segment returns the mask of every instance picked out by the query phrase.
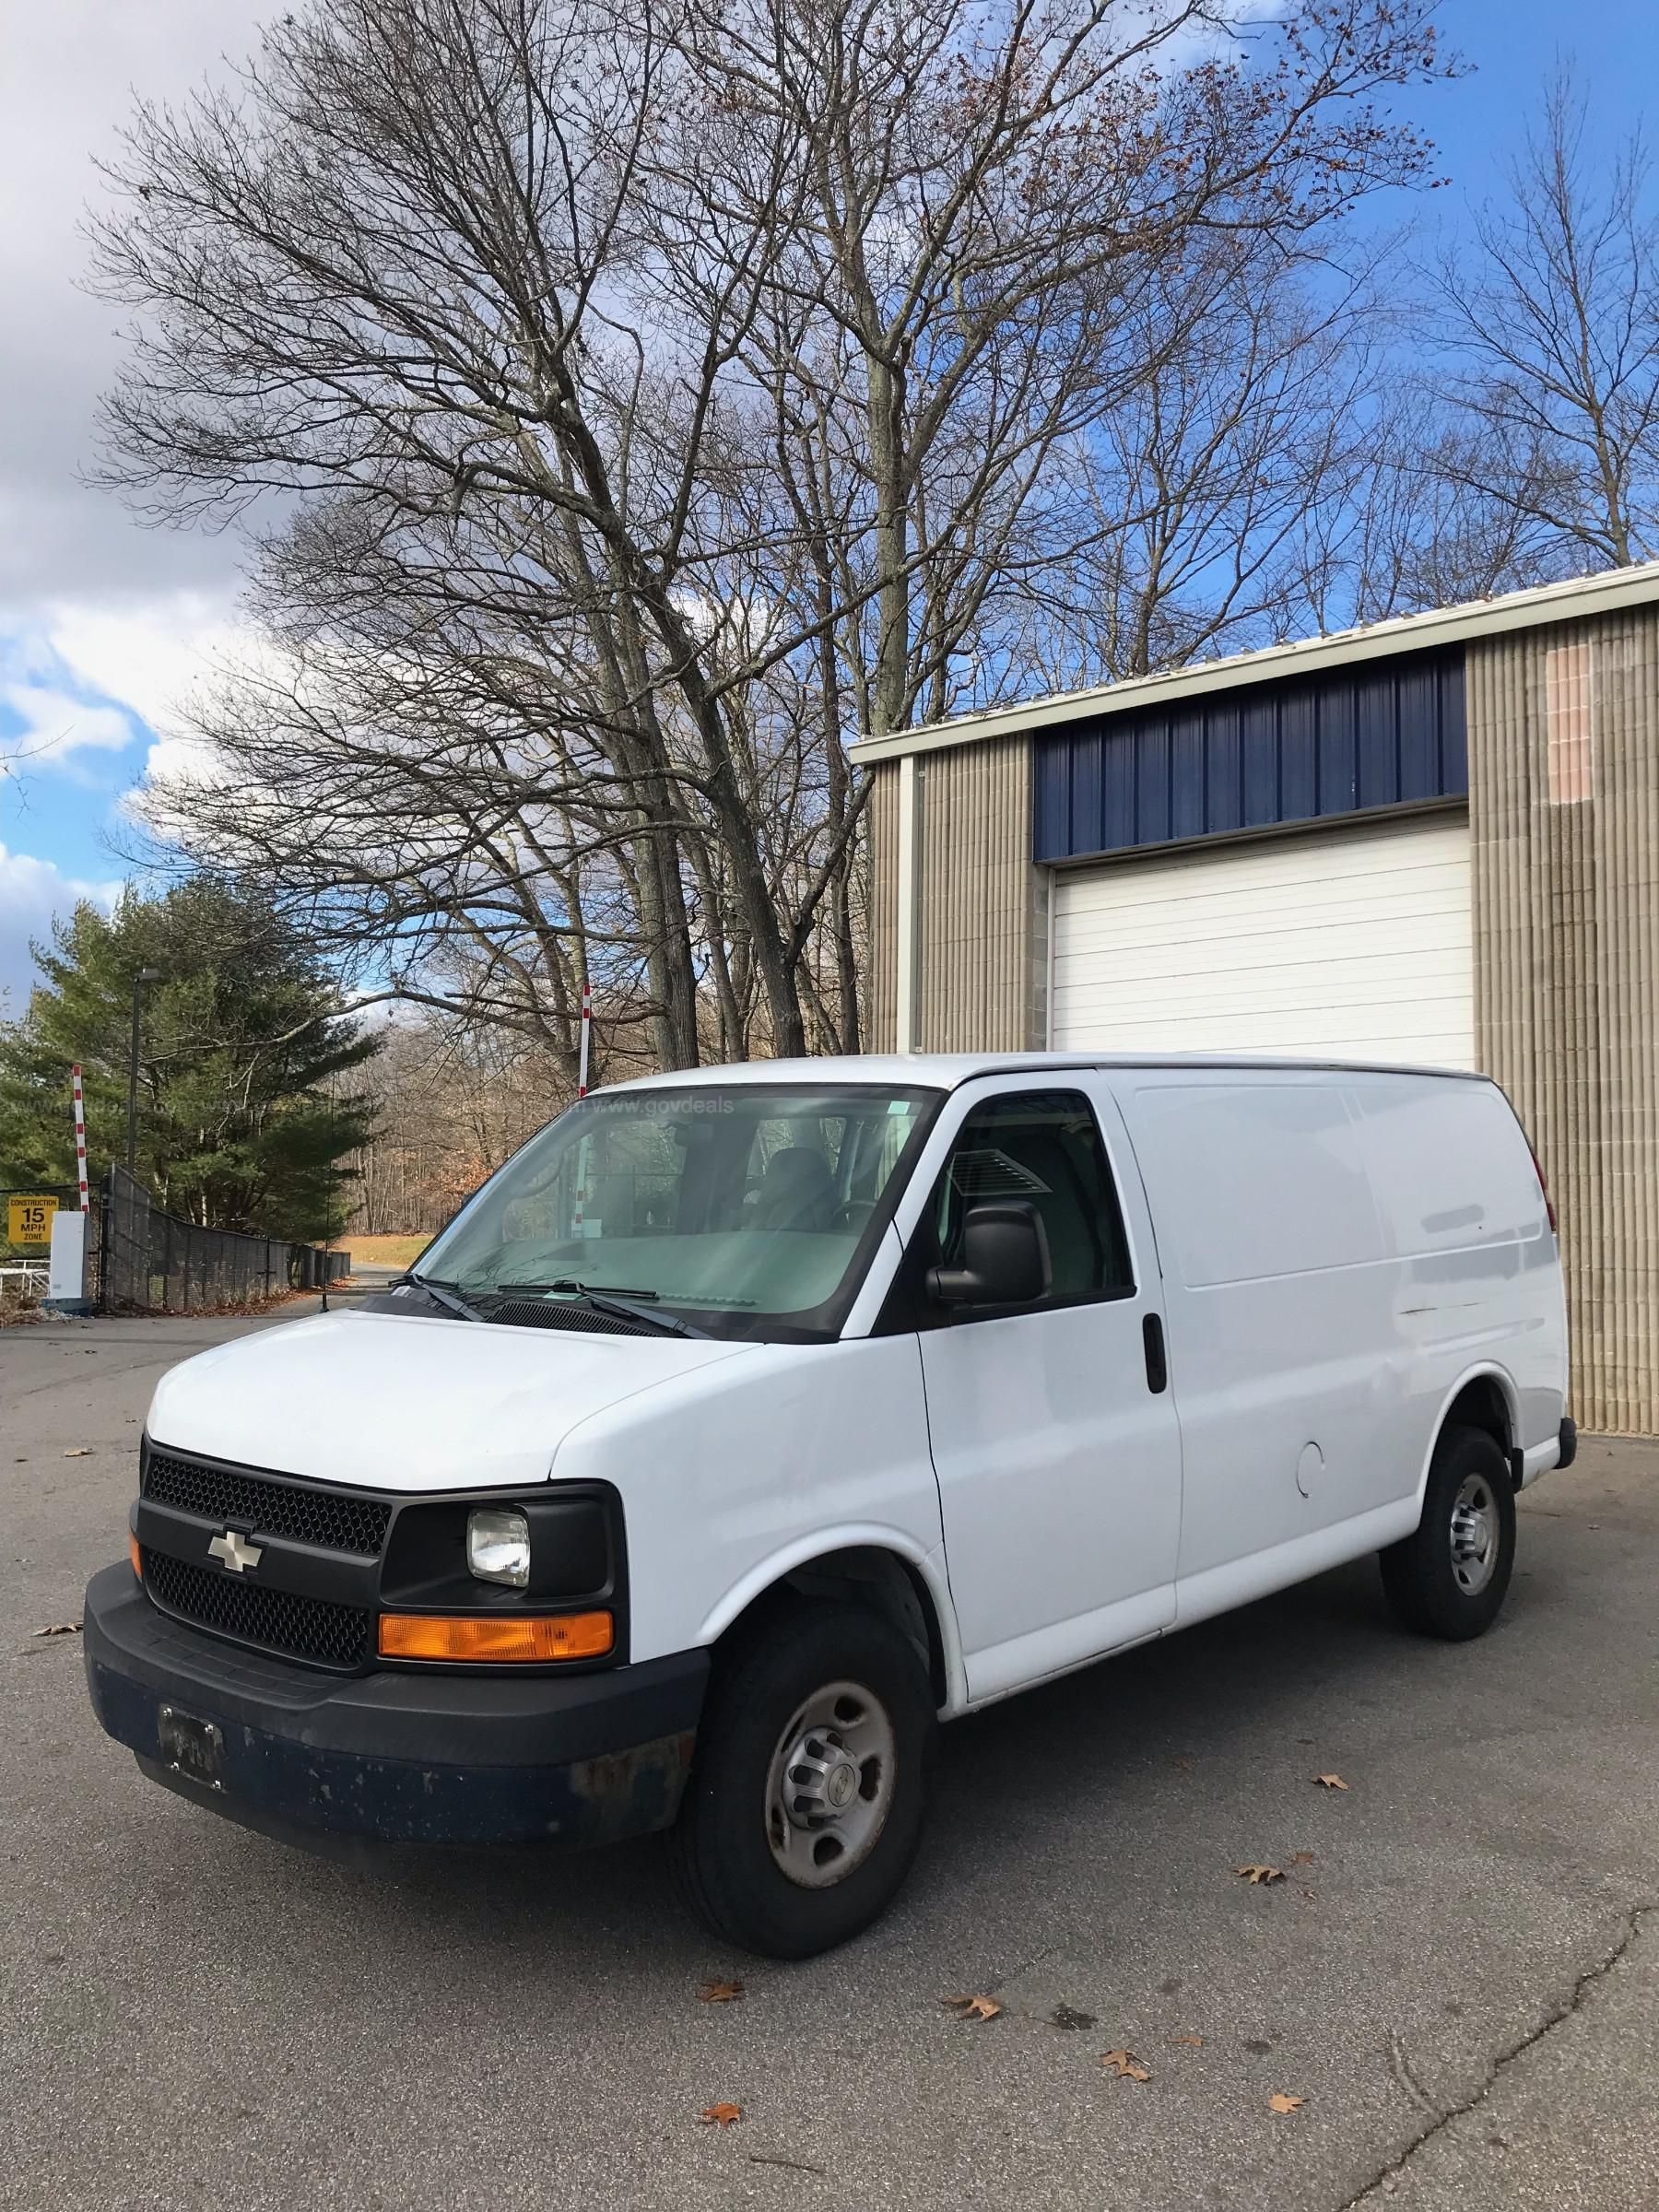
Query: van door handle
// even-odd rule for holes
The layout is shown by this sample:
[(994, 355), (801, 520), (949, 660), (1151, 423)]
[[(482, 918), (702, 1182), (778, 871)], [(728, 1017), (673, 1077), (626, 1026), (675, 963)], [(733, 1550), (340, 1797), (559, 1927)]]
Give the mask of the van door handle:
[(1168, 1387), (1168, 1369), (1164, 1334), (1160, 1317), (1157, 1313), (1149, 1312), (1143, 1317), (1143, 1335), (1147, 1387), (1154, 1394), (1162, 1394)]

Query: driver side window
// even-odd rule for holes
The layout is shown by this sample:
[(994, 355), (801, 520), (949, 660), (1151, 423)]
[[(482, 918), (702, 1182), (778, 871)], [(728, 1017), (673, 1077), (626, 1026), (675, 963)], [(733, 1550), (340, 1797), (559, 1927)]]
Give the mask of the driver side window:
[(1043, 1223), (1053, 1271), (1049, 1293), (1020, 1312), (1132, 1296), (1135, 1283), (1112, 1172), (1092, 1108), (1084, 1095), (1066, 1091), (1041, 1091), (998, 1096), (974, 1110), (964, 1123), (933, 1194), (932, 1218), (940, 1265), (949, 1268), (959, 1260), (962, 1225), (970, 1206), (986, 1199), (1025, 1199), (1032, 1205)]

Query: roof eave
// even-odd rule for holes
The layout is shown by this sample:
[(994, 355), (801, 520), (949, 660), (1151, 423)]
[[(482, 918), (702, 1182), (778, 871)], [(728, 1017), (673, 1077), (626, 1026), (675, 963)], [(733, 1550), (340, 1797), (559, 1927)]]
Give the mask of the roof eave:
[(1382, 621), (1366, 628), (1266, 647), (1227, 658), (1078, 691), (1053, 695), (890, 735), (860, 738), (850, 748), (855, 763), (867, 767), (904, 755), (940, 749), (1132, 711), (1135, 708), (1346, 666), (1556, 622), (1610, 613), (1659, 601), (1659, 560), (1473, 603)]

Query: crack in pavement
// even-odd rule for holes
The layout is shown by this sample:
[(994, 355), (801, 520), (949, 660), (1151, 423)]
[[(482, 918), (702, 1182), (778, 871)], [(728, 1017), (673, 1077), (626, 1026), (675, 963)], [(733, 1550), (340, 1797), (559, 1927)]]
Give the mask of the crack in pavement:
[[(1643, 1920), (1659, 1906), (1642, 1903), (1632, 1908), (1618, 1942), (1605, 1956), (1578, 1975), (1566, 2000), (1556, 2006), (1535, 2029), (1501, 2052), (1490, 2062), (1485, 2079), (1473, 2094), (1435, 2115), (1404, 2149), (1341, 2206), (1340, 2212), (1355, 2212), (1376, 2192), (1402, 2174), (1418, 2153), (1453, 2122), (1476, 2110), (1488, 2098), (1506, 2068), (1577, 2012), (1585, 1995), (1624, 1958), (1641, 1930)], [(1396, 2078), (1405, 2071), (1402, 2086), (1430, 2102), (1406, 2064), (1404, 2049), (1397, 2037), (1391, 2039), (1391, 2055)]]

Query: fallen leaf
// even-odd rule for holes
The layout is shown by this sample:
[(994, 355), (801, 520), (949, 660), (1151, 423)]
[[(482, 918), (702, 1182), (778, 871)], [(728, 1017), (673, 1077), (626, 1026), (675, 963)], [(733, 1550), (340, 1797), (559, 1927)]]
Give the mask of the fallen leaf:
[(1296, 1865), (1306, 1865), (1313, 1863), (1315, 1858), (1314, 1853), (1310, 1850), (1299, 1850), (1293, 1854), (1291, 1864)]
[(33, 1631), (35, 1638), (53, 1638), (72, 1635), (81, 1632), (82, 1624), (78, 1621), (52, 1624)]
[(1004, 2006), (1000, 2001), (990, 1995), (980, 1994), (943, 1996), (939, 2001), (942, 2006), (956, 2012), (960, 2018), (967, 2019), (990, 2020), (1003, 2012)]
[(1191, 1757), (1179, 1757), (1174, 1759), (1173, 1763), (1177, 1769), (1184, 1771), (1192, 1770), (1195, 1762)]
[(1150, 2078), (1149, 2071), (1129, 2050), (1119, 2048), (1102, 2054), (1100, 2062), (1102, 2067), (1112, 2072), (1118, 2078), (1127, 2078), (1145, 2083)]
[(745, 1994), (745, 1985), (741, 1980), (714, 1979), (706, 1982), (699, 1991), (699, 2001), (710, 2004), (724, 2004), (741, 1999)]
[(1195, 2048), (1202, 2047), (1204, 2038), (1195, 2034), (1182, 2034), (1168, 2039), (1171, 2045), (1187, 2046)]
[(1233, 1872), (1253, 1886), (1266, 1885), (1285, 1878), (1282, 1869), (1269, 1865), (1247, 1864), (1234, 1867)]
[(716, 2125), (723, 2128), (730, 2126), (742, 2118), (742, 2107), (735, 2102), (721, 2101), (707, 2107), (699, 2116), (699, 2124), (708, 2125)]
[(65, 1457), (92, 1456), (92, 1448), (83, 1447), (72, 1447), (65, 1450), (63, 1453)]
[(1331, 1790), (1347, 1791), (1350, 1785), (1337, 1773), (1322, 1773), (1313, 1778), (1316, 1785)]
[(1091, 2028), (1097, 2024), (1097, 2017), (1077, 2009), (1062, 2002), (1050, 2017), (1052, 2025), (1059, 2030), (1075, 2031)]
[(1270, 2109), (1277, 2113), (1286, 2114), (1293, 2112), (1301, 2107), (1305, 2100), (1301, 2096), (1275, 2091), (1268, 2100)]

